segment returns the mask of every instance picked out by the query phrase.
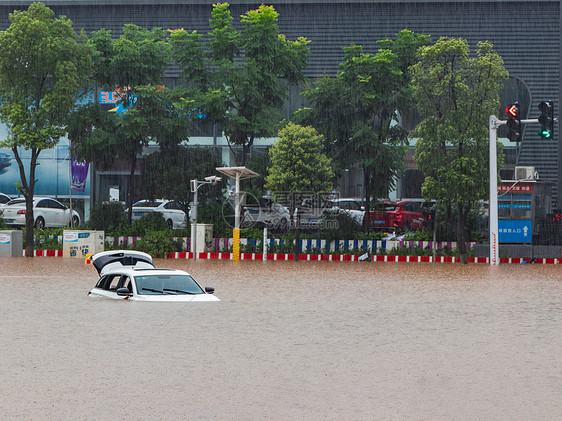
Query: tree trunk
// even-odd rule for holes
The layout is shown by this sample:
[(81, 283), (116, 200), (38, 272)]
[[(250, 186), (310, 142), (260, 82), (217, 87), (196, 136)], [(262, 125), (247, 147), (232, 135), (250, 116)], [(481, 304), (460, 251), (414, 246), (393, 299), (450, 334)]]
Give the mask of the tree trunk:
[(465, 230), (466, 214), (459, 206), (458, 213), (457, 236), (457, 246), (459, 253), (461, 263), (466, 264), (468, 263), (468, 258), (467, 254)]
[(137, 160), (135, 153), (131, 161), (132, 165), (131, 166), (131, 170), (129, 176), (129, 183), (127, 194), (127, 198), (128, 220), (128, 224), (131, 225), (132, 223), (132, 213), (133, 197), (135, 184), (134, 181), (134, 176), (136, 168), (136, 164)]
[(363, 171), (364, 181), (364, 194), (365, 204), (364, 206), (365, 210), (363, 224), (363, 228), (365, 232), (370, 232), (370, 193), (369, 195), (370, 189), (370, 178), (368, 174), (366, 169), (364, 167)]
[(299, 252), (300, 230), (300, 213), (297, 208), (295, 199), (294, 194), (292, 194), (291, 205), (292, 210), (290, 211), (293, 216), (296, 210), (296, 217), (294, 221), (295, 233), (294, 258), (294, 262), (299, 260)]
[(13, 146), (12, 151), (17, 162), (20, 174), (21, 187), (19, 187), (20, 192), (23, 194), (26, 201), (26, 214), (25, 218), (26, 222), (26, 232), (25, 236), (26, 244), (26, 257), (34, 257), (34, 224), (33, 203), (35, 180), (35, 171), (40, 150), (36, 148), (31, 148), (31, 154), (29, 178), (29, 183), (25, 173), (25, 169), (17, 148)]

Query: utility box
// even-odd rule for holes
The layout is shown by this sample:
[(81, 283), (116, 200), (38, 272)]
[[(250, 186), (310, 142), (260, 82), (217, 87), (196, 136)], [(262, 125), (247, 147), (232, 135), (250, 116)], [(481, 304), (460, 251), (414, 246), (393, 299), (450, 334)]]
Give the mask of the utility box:
[(0, 231), (0, 257), (23, 257), (23, 235), (22, 231), (18, 230), (12, 231)]
[(196, 253), (212, 252), (214, 251), (213, 246), (213, 224), (197, 224), (196, 243)]
[(92, 255), (104, 251), (104, 242), (105, 240), (104, 231), (77, 231), (65, 230), (63, 233), (63, 257), (80, 258), (85, 258), (88, 253)]

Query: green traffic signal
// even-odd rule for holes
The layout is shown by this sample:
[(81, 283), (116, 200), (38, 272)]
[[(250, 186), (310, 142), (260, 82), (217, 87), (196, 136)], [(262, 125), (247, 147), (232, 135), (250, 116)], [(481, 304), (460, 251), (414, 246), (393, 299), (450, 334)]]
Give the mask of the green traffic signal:
[(552, 137), (552, 133), (549, 129), (541, 127), (540, 129), (539, 127), (538, 133), (541, 137), (545, 139), (549, 139)]
[(544, 101), (539, 104), (539, 108), (541, 115), (537, 118), (541, 126), (538, 133), (542, 138), (547, 139), (552, 138), (554, 129), (554, 105), (552, 101)]

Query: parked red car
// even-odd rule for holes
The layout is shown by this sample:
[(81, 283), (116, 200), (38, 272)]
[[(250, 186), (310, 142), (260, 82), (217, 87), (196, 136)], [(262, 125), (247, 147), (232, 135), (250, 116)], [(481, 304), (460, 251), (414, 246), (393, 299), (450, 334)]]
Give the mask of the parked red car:
[(396, 202), (388, 201), (381, 201), (376, 205), (375, 209), (370, 211), (370, 224), (371, 228), (378, 228), (409, 230), (423, 229), (426, 225), (426, 218), (423, 212), (423, 200), (401, 200)]

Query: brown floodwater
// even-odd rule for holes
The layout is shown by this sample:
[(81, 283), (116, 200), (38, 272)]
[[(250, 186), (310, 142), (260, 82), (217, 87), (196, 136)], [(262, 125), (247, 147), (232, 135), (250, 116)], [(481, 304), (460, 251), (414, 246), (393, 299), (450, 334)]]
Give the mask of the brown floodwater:
[(89, 420), (154, 419), (297, 420), (549, 420), (562, 419), (562, 295), (561, 268), (557, 265), (485, 265), (386, 263), (283, 262), (155, 260), (158, 266), (186, 269), (204, 286), (214, 286), (221, 303), (149, 303), (95, 299), (86, 295), (98, 279), (94, 268), (79, 260), (56, 258), (0, 258), (0, 316), (2, 323), (0, 339), (0, 418), (10, 420)]

